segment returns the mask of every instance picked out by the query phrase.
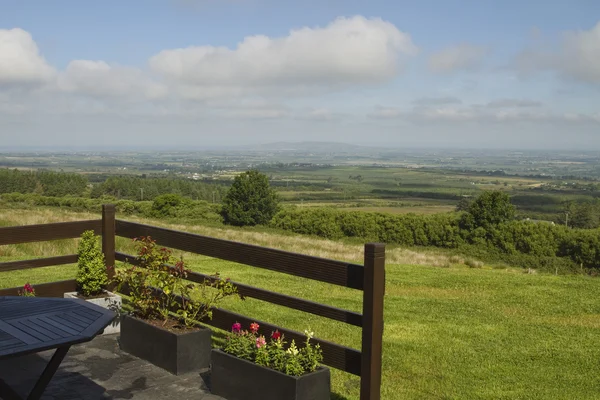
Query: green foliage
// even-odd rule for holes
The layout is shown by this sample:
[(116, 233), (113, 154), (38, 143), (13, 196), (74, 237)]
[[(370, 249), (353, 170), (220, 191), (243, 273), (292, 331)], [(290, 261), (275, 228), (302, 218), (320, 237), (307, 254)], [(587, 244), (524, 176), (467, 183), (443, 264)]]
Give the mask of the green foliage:
[(99, 242), (100, 237), (95, 235), (93, 231), (89, 230), (82, 233), (78, 246), (78, 259), (77, 263), (78, 267), (76, 278), (78, 291), (84, 296), (90, 296), (100, 294), (108, 282), (107, 271), (105, 264), (105, 260)]
[(339, 239), (343, 237), (355, 237), (364, 240), (381, 242), (406, 246), (428, 246), (467, 249), (467, 254), (477, 257), (473, 246), (482, 250), (481, 257), (486, 258), (492, 254), (494, 258), (530, 268), (550, 270), (572, 271), (579, 270), (576, 266), (587, 268), (600, 268), (600, 252), (595, 251), (600, 247), (600, 235), (598, 230), (570, 229), (553, 223), (509, 220), (495, 225), (464, 228), (461, 215), (451, 214), (417, 215), (413, 214), (397, 215), (356, 211), (345, 211), (332, 208), (296, 208), (288, 207), (277, 213), (271, 222), (272, 227), (303, 234), (314, 235), (330, 239)]
[(86, 189), (88, 183), (87, 178), (83, 175), (72, 173), (64, 173), (41, 170), (35, 171), (25, 171), (5, 169), (0, 169), (0, 194), (17, 192), (20, 193), (33, 193), (48, 196), (81, 196)]
[(278, 210), (278, 197), (276, 193), (270, 186), (267, 176), (255, 170), (250, 170), (235, 177), (234, 182), (223, 200), (221, 215), (223, 216), (225, 223), (238, 226), (250, 226), (267, 224), (272, 218)]
[(154, 200), (152, 206), (152, 211), (155, 216), (159, 218), (166, 217), (172, 217), (176, 215), (176, 208), (183, 202), (183, 198), (179, 195), (170, 193), (158, 196)]
[(119, 290), (124, 289), (128, 290), (131, 303), (134, 309), (133, 314), (141, 318), (152, 320), (162, 320), (164, 325), (171, 317), (173, 312), (182, 327), (190, 328), (205, 318), (212, 318), (212, 308), (225, 298), (237, 294), (237, 288), (228, 280), (222, 280), (217, 273), (196, 286), (186, 281), (189, 272), (182, 258), (178, 260), (172, 256), (172, 251), (166, 248), (157, 246), (156, 242), (150, 236), (133, 239), (138, 253), (136, 258), (138, 266), (133, 266), (117, 271), (114, 280)]
[(565, 222), (567, 222), (569, 226), (577, 228), (592, 229), (600, 227), (600, 200), (591, 201), (569, 202), (564, 205), (564, 213), (568, 214), (565, 218)]
[[(110, 203), (114, 203), (118, 214), (137, 215), (156, 219), (157, 215), (153, 207), (154, 202), (148, 201), (117, 200), (113, 198), (107, 197), (96, 199), (88, 199), (76, 197), (55, 197), (43, 196), (32, 194), (9, 193), (0, 195), (0, 200), (11, 203), (20, 203), (29, 206), (41, 206), (62, 207), (80, 211), (100, 212), (102, 204)], [(183, 219), (187, 221), (204, 221), (214, 223), (221, 223), (222, 219), (219, 214), (220, 208), (218, 205), (209, 203), (205, 201), (197, 201), (183, 198), (177, 207), (170, 207), (165, 218), (176, 219)]]
[(169, 177), (151, 178), (145, 178), (137, 176), (113, 176), (107, 178), (105, 181), (93, 187), (91, 194), (91, 198), (98, 198), (108, 195), (119, 199), (136, 200), (154, 200), (156, 197), (167, 194), (174, 194), (191, 199), (198, 200), (203, 200), (209, 202), (220, 202), (226, 191), (226, 186), (199, 181)]
[(313, 332), (305, 331), (307, 338), (303, 348), (299, 349), (294, 340), (287, 347), (283, 336), (277, 331), (273, 332), (268, 342), (265, 337), (258, 333), (259, 325), (255, 323), (250, 324), (250, 330), (242, 330), (242, 325), (236, 322), (232, 327), (232, 332), (228, 334), (227, 340), (223, 349), (227, 353), (255, 363), (259, 365), (279, 371), (292, 376), (299, 376), (315, 371), (323, 359), (322, 351), (319, 345), (314, 345), (310, 342), (313, 336)]
[(515, 207), (511, 204), (509, 195), (500, 191), (485, 191), (474, 200), (470, 205), (463, 219), (463, 225), (465, 229), (474, 229), (480, 227), (487, 229), (506, 221), (514, 219), (515, 213)]
[(456, 207), (455, 211), (460, 212), (464, 211), (468, 211), (472, 203), (472, 201), (470, 198), (464, 197), (460, 199), (456, 206)]

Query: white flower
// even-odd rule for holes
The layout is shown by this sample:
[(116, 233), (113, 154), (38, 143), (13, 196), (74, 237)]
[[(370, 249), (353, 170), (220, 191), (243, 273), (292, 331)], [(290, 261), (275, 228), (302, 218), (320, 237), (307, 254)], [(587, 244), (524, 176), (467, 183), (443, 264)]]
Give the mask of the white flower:
[(310, 339), (312, 339), (314, 336), (314, 332), (309, 330), (311, 329), (310, 328), (304, 331), (306, 336)]
[(299, 352), (295, 344), (295, 342), (293, 339), (292, 341), (289, 348), (287, 349), (287, 353), (292, 355), (295, 356), (299, 353)]

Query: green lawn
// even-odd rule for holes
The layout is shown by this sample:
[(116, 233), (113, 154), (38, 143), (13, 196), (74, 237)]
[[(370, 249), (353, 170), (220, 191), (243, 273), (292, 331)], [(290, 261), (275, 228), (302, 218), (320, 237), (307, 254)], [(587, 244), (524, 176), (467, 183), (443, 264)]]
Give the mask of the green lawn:
[[(490, 270), (399, 265), (387, 265), (382, 399), (600, 399), (600, 279), (580, 276), (529, 275), (513, 270)], [(184, 254), (192, 269), (207, 273), (218, 271), (224, 276), (245, 283), (357, 311), (361, 309), (360, 292), (214, 259)], [(263, 320), (301, 331), (309, 327), (320, 337), (358, 348), (360, 341), (360, 329), (255, 300), (250, 299), (243, 302), (228, 302), (224, 307)], [(37, 283), (74, 277), (74, 266), (66, 266), (0, 273), (0, 287), (20, 286), (26, 281)], [(332, 382), (335, 399), (357, 399), (359, 378), (334, 370)]]

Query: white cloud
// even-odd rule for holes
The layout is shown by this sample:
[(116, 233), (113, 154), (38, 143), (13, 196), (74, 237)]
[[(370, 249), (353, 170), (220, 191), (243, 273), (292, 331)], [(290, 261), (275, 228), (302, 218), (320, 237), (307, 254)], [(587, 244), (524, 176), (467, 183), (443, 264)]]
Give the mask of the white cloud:
[(77, 93), (94, 97), (117, 97), (121, 98), (141, 96), (148, 99), (155, 99), (163, 97), (168, 93), (166, 87), (153, 81), (142, 71), (136, 68), (120, 66), (112, 66), (103, 61), (75, 60), (69, 63), (66, 69), (60, 76), (58, 80), (58, 88), (64, 91)]
[(564, 77), (586, 83), (600, 84), (600, 21), (595, 26), (588, 30), (572, 31), (563, 33), (561, 42), (558, 46), (554, 45), (545, 50), (541, 50), (537, 47), (523, 50), (516, 55), (512, 62), (513, 67), (523, 74), (528, 75), (541, 71), (553, 71)]
[(438, 105), (455, 104), (461, 104), (463, 101), (456, 97), (426, 97), (420, 98), (414, 100), (411, 104), (422, 106)]
[(357, 16), (352, 18), (339, 18), (323, 28), (303, 28), (291, 31), (288, 36), (281, 38), (272, 38), (262, 35), (245, 37), (234, 50), (224, 47), (202, 46), (162, 51), (151, 58), (150, 63), (152, 70), (163, 75), (175, 83), (189, 87), (198, 93), (228, 91), (234, 92), (254, 88), (263, 89), (312, 85), (317, 86), (338, 86), (381, 82), (394, 78), (401, 68), (403, 56), (413, 55), (418, 52), (409, 35), (400, 31), (391, 23), (378, 19), (369, 19)]
[(499, 99), (489, 102), (486, 106), (490, 108), (511, 108), (515, 107), (520, 108), (539, 107), (542, 106), (542, 102), (530, 100), (520, 99), (513, 99), (507, 98), (505, 99)]
[(465, 70), (473, 69), (479, 66), (487, 53), (487, 49), (482, 46), (478, 46), (467, 44), (462, 44), (454, 46), (448, 47), (430, 56), (428, 64), (430, 70), (436, 73), (447, 73), (459, 70)]
[(574, 78), (587, 82), (600, 83), (600, 21), (591, 30), (566, 33), (564, 37), (563, 50), (561, 55), (560, 66), (563, 72)]
[(46, 61), (40, 53), (36, 43), (28, 32), (18, 28), (8, 30), (0, 29), (0, 84), (37, 84), (45, 82), (53, 78), (54, 70)]

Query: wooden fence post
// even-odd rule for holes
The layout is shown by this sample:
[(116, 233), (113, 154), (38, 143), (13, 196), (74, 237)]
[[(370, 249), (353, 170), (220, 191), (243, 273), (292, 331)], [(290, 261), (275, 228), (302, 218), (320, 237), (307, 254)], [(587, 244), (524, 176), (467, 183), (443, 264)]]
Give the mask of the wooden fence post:
[[(114, 204), (106, 204), (102, 206), (102, 250), (104, 254), (106, 267), (114, 267), (115, 263), (115, 218), (116, 210)], [(109, 279), (113, 277), (114, 273), (114, 268), (108, 269)]]
[(361, 379), (360, 400), (380, 400), (381, 375), (382, 371), (382, 358), (383, 320), (385, 284), (385, 244), (370, 243), (365, 245), (364, 260), (363, 318), (362, 338)]

